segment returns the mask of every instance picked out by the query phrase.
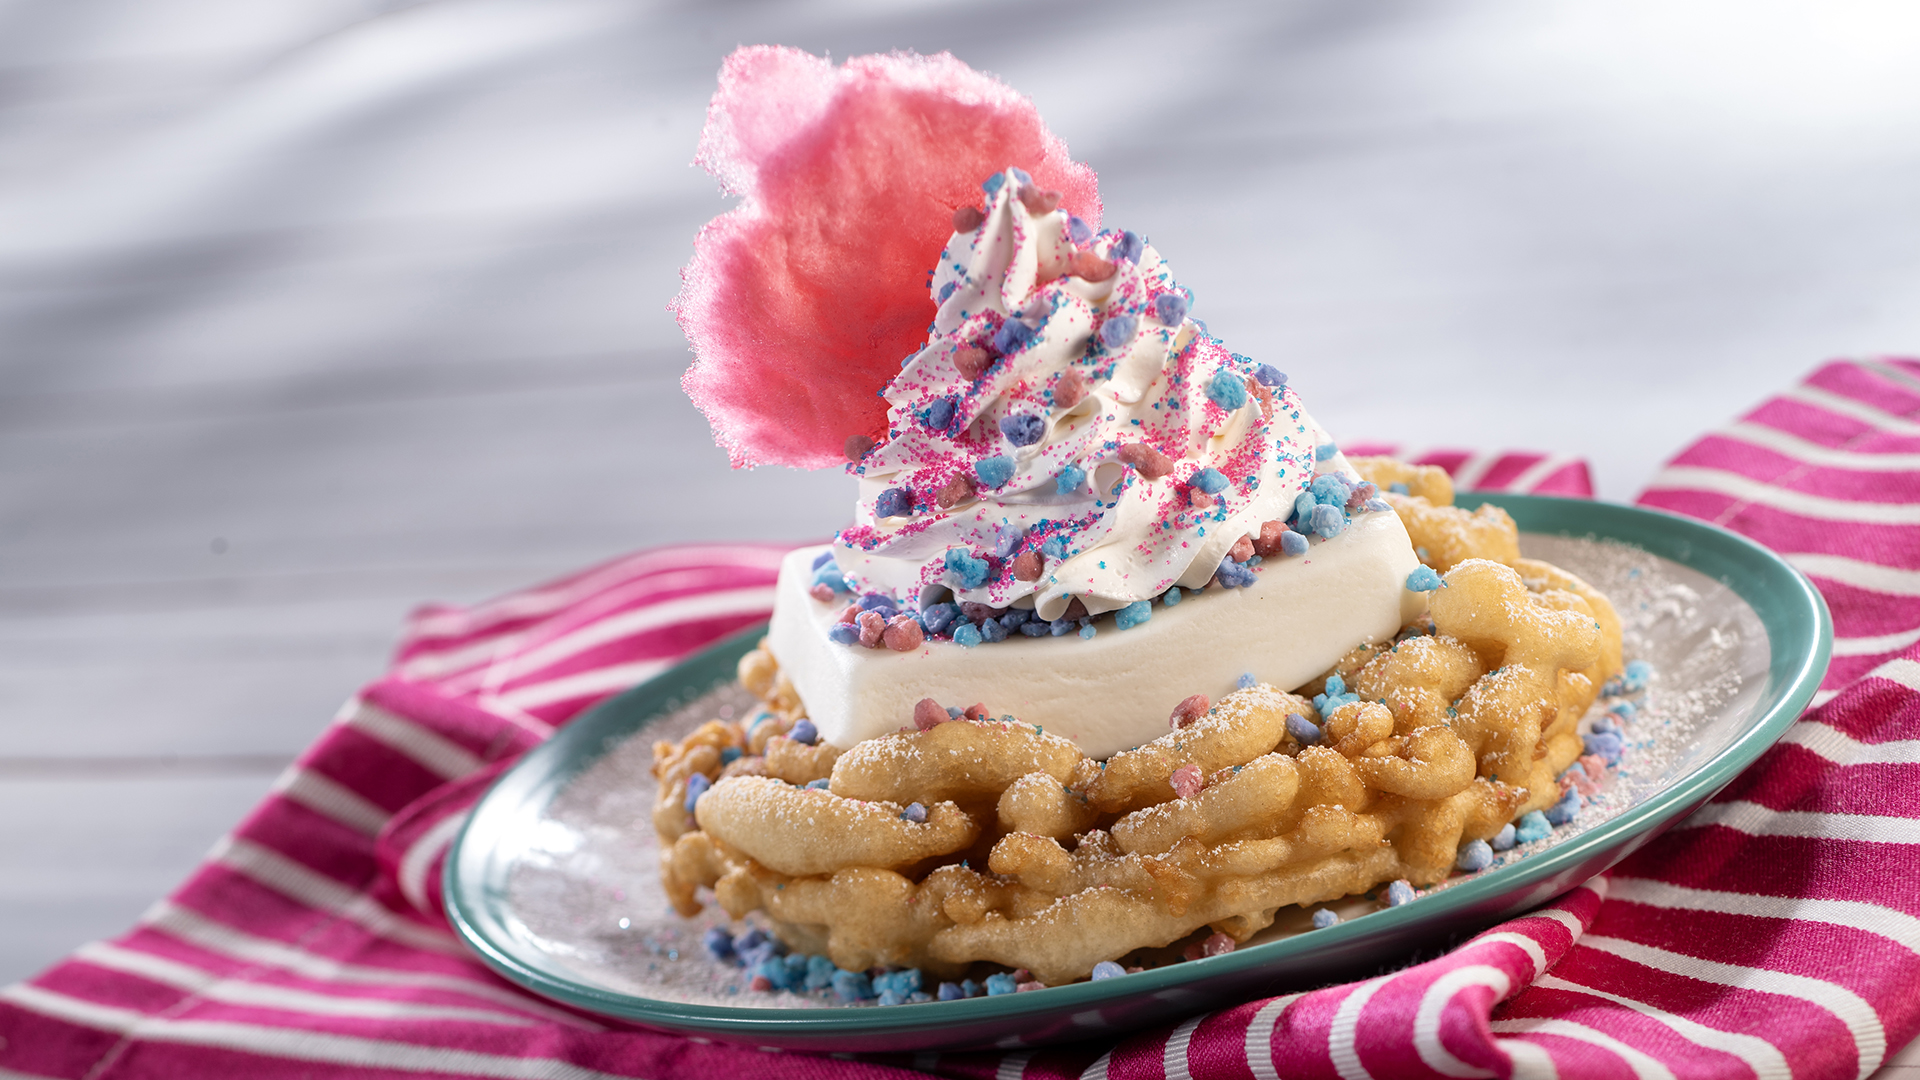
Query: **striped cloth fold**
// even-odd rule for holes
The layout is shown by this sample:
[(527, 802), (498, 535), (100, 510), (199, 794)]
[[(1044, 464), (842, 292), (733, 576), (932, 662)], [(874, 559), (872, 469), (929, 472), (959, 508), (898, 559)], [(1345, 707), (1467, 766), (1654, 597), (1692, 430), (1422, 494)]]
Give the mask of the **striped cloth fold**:
[[(1920, 411), (1920, 363), (1836, 364), (1677, 457), (1643, 501), (1724, 523), (1790, 555), (1825, 591), (1847, 646), (1819, 706), (1713, 803), (1614, 869), (1538, 911), (1495, 927), (1439, 958), (1366, 981), (1246, 1003), (1118, 1041), (1043, 1049), (859, 1058), (769, 1052), (652, 1032), (558, 1008), (504, 983), (466, 953), (446, 928), (437, 882), (447, 843), (489, 780), (572, 715), (767, 612), (781, 545), (655, 549), (473, 608), (426, 608), (415, 615), (392, 672), (359, 695), (186, 884), (117, 940), (88, 946), (32, 981), (0, 990), (0, 1077), (167, 1077), (609, 1077), (1056, 1078), (1867, 1077), (1920, 1029), (1920, 529)], [(1413, 455), (1454, 469), (1462, 488), (1590, 494), (1584, 464), (1518, 454), (1441, 456)]]

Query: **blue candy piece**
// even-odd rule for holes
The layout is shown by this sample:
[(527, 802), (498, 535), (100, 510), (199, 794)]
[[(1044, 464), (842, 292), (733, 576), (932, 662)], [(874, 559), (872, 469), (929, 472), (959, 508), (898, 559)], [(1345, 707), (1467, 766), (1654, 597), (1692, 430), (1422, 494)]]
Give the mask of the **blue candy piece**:
[(995, 173), (982, 182), (981, 186), (983, 190), (990, 199), (1004, 186), (1006, 178), (1003, 173)]
[(1049, 623), (1036, 618), (1020, 624), (1017, 630), (1024, 636), (1032, 637), (1049, 636), (1051, 628)]
[(1397, 907), (1410, 902), (1415, 898), (1414, 890), (1409, 881), (1405, 879), (1400, 879), (1391, 883), (1386, 890), (1385, 899), (1387, 907)]
[(1106, 348), (1116, 350), (1123, 347), (1133, 340), (1137, 331), (1137, 320), (1132, 315), (1116, 314), (1108, 317), (1102, 325), (1099, 334), (1101, 342)]
[(707, 776), (701, 773), (695, 773), (687, 779), (683, 804), (686, 811), (690, 813), (694, 812), (697, 802), (712, 786), (711, 781)]
[(1459, 848), (1456, 864), (1461, 870), (1471, 873), (1487, 869), (1493, 863), (1493, 852), (1489, 844), (1483, 840), (1475, 840)]
[(1410, 490), (1407, 484), (1397, 481), (1391, 483), (1388, 490), (1393, 493), (1405, 496), (1410, 494)]
[(1207, 467), (1199, 470), (1193, 475), (1190, 481), (1192, 486), (1208, 494), (1217, 494), (1227, 488), (1230, 482), (1217, 468)]
[(1177, 326), (1184, 320), (1189, 309), (1188, 299), (1180, 294), (1169, 292), (1154, 298), (1154, 308), (1156, 317), (1163, 324), (1169, 326)]
[(743, 754), (742, 748), (735, 746), (729, 746), (723, 748), (720, 753), (720, 761), (723, 766), (739, 759)]
[(1388, 511), (1392, 509), (1391, 504), (1384, 499), (1376, 498), (1367, 500), (1363, 505), (1361, 509), (1367, 512), (1375, 512)]
[(1327, 929), (1342, 921), (1339, 915), (1331, 909), (1322, 907), (1314, 911), (1312, 918), (1312, 924), (1315, 929)]
[(1097, 632), (1096, 628), (1090, 622), (1080, 627), (1078, 634), (1083, 640), (1090, 640), (1095, 637)]
[(1242, 673), (1238, 678), (1236, 685), (1237, 689), (1244, 690), (1249, 689), (1256, 685), (1257, 681), (1255, 677), (1250, 673)]
[(1306, 554), (1309, 549), (1309, 543), (1305, 535), (1289, 530), (1281, 535), (1280, 540), (1283, 554), (1289, 556), (1297, 556)]
[(1353, 488), (1347, 478), (1339, 474), (1330, 473), (1316, 477), (1309, 488), (1318, 503), (1336, 507), (1344, 507), (1352, 495)]
[(1086, 471), (1081, 467), (1074, 464), (1068, 464), (1062, 468), (1055, 478), (1056, 493), (1064, 495), (1073, 494), (1079, 491), (1084, 485), (1086, 478)]
[(986, 582), (991, 569), (985, 559), (975, 557), (965, 550), (955, 548), (945, 552), (944, 563), (948, 578), (965, 590), (977, 589)]
[(967, 995), (964, 989), (960, 984), (952, 982), (943, 982), (938, 985), (937, 999), (941, 1001), (948, 1001), (964, 999)]
[(1502, 852), (1512, 849), (1516, 843), (1516, 829), (1511, 822), (1502, 827), (1500, 831), (1488, 842), (1491, 849), (1496, 852)]
[(1292, 515), (1304, 521), (1310, 517), (1318, 502), (1310, 491), (1304, 491), (1296, 496)]
[(954, 281), (949, 281), (944, 283), (938, 293), (937, 302), (943, 304), (956, 290), (958, 286), (958, 282)]
[(964, 979), (961, 984), (961, 988), (968, 999), (985, 995), (985, 988), (979, 983), (971, 979)]
[(1653, 669), (1649, 663), (1643, 660), (1635, 660), (1626, 664), (1621, 677), (1623, 683), (1629, 691), (1638, 691), (1646, 687), (1653, 673)]
[(1221, 585), (1230, 588), (1243, 588), (1253, 585), (1256, 579), (1256, 573), (1244, 564), (1228, 559), (1222, 562), (1215, 573)]
[(850, 1003), (867, 1000), (874, 996), (869, 977), (865, 972), (837, 971), (832, 978), (831, 985), (836, 996), (840, 1001)]
[(1336, 444), (1329, 442), (1315, 447), (1315, 462), (1323, 462), (1331, 459), (1339, 452)]
[(963, 622), (952, 632), (952, 641), (967, 648), (972, 648), (982, 643), (983, 638), (979, 629), (972, 623)]
[(1035, 617), (1031, 609), (1014, 608), (1009, 610), (998, 619), (1001, 625), (1010, 630), (1018, 628), (1024, 625)]
[(1430, 567), (1424, 565), (1417, 568), (1409, 574), (1406, 580), (1406, 587), (1408, 591), (1423, 592), (1431, 592), (1443, 587), (1444, 583), (1437, 572)]
[(1347, 518), (1343, 510), (1339, 507), (1322, 504), (1316, 506), (1311, 516), (1312, 531), (1323, 538), (1330, 539), (1342, 533), (1347, 525)]
[(734, 956), (734, 937), (728, 930), (722, 927), (710, 927), (702, 934), (702, 944), (709, 956), (716, 960), (724, 961), (731, 960)]
[(751, 968), (767, 958), (779, 955), (784, 950), (780, 942), (758, 927), (752, 927), (734, 939), (735, 954), (745, 966)]
[(1010, 973), (997, 973), (988, 977), (985, 982), (986, 995), (991, 996), (998, 996), (1017, 992), (1017, 983)]
[(1515, 835), (1516, 843), (1530, 843), (1547, 838), (1551, 834), (1552, 825), (1541, 811), (1535, 810), (1527, 813), (1519, 820)]
[[(803, 982), (806, 962), (804, 957), (791, 956), (765, 959), (753, 968), (753, 974), (767, 978), (774, 988), (780, 990), (794, 990)], [(798, 965), (792, 962), (798, 960)]]
[(1070, 239), (1077, 245), (1084, 246), (1092, 239), (1093, 233), (1090, 226), (1083, 220), (1070, 214), (1068, 224), (1068, 231)]
[(881, 593), (870, 592), (862, 595), (856, 602), (857, 607), (863, 611), (893, 607), (893, 601), (891, 597)]
[(873, 987), (878, 992), (897, 991), (903, 998), (921, 990), (922, 986), (922, 974), (918, 968), (904, 968), (897, 970), (885, 972), (873, 977)]
[(927, 423), (930, 429), (944, 432), (951, 426), (957, 409), (957, 402), (953, 396), (945, 396), (935, 400), (929, 407), (927, 414)]
[(1304, 747), (1317, 744), (1321, 738), (1322, 730), (1300, 713), (1293, 713), (1288, 715), (1286, 722), (1286, 729), (1299, 745)]
[(802, 981), (804, 988), (810, 991), (825, 989), (833, 985), (839, 970), (827, 956), (817, 954), (806, 957), (806, 965)]
[(1586, 754), (1596, 754), (1603, 758), (1609, 765), (1618, 765), (1626, 743), (1616, 731), (1596, 731), (1584, 737), (1584, 749)]
[(1008, 318), (995, 332), (992, 342), (995, 351), (1004, 356), (1013, 354), (1028, 346), (1037, 336), (1037, 331), (1018, 318)]
[(1570, 788), (1558, 803), (1544, 811), (1544, 815), (1547, 821), (1557, 826), (1569, 824), (1585, 803), (1578, 791)]
[(894, 1006), (908, 1003), (910, 999), (909, 995), (893, 989), (886, 989), (879, 993), (877, 1004), (881, 1006)]
[(834, 562), (834, 553), (829, 549), (818, 554), (811, 563), (811, 570), (818, 571), (821, 567)]
[(1099, 981), (1122, 976), (1126, 974), (1125, 968), (1116, 962), (1108, 960), (1097, 963), (1092, 969), (1090, 975), (1090, 981)]
[(926, 807), (921, 803), (916, 801), (908, 804), (901, 812), (901, 818), (912, 823), (924, 823), (927, 819), (928, 813)]
[(843, 574), (836, 566), (829, 563), (816, 571), (813, 581), (814, 584), (823, 584), (838, 594), (849, 590)]
[(1012, 459), (1004, 455), (996, 455), (980, 460), (975, 467), (976, 477), (981, 485), (988, 487), (999, 487), (1007, 483), (1013, 476), (1015, 465)]
[(921, 619), (927, 631), (933, 634), (940, 634), (945, 632), (961, 614), (961, 609), (957, 604), (949, 602), (935, 603), (921, 611)]
[(1630, 721), (1637, 715), (1637, 707), (1634, 703), (1626, 701), (1614, 702), (1608, 708), (1608, 712), (1617, 716), (1624, 721)]
[(1118, 629), (1127, 630), (1146, 622), (1151, 618), (1152, 606), (1150, 601), (1140, 600), (1129, 603), (1115, 612), (1115, 624)]
[(996, 643), (1006, 640), (1010, 633), (1006, 626), (996, 619), (988, 618), (980, 621), (978, 628), (982, 640), (987, 643)]
[(1025, 537), (1025, 530), (1010, 523), (1004, 523), (996, 529), (995, 544), (995, 555), (1004, 560), (1017, 551)]
[(788, 731), (788, 737), (797, 742), (807, 745), (814, 745), (819, 740), (819, 733), (816, 725), (810, 719), (802, 718)]
[(1206, 387), (1206, 394), (1211, 401), (1222, 409), (1231, 412), (1245, 405), (1247, 398), (1247, 391), (1244, 384), (1238, 376), (1226, 370), (1222, 370), (1215, 373)]
[(1287, 381), (1287, 376), (1270, 364), (1262, 364), (1254, 371), (1254, 378), (1262, 385), (1272, 388), (1284, 386)]
[(1179, 587), (1175, 586), (1169, 588), (1161, 597), (1163, 604), (1168, 607), (1175, 606), (1180, 603), (1183, 597), (1182, 591)]
[(1036, 415), (1028, 414), (1014, 414), (1003, 417), (998, 424), (1002, 433), (1014, 446), (1029, 446), (1040, 441), (1045, 435), (1046, 425), (1044, 419)]
[(1067, 541), (1065, 536), (1056, 534), (1043, 542), (1040, 549), (1043, 556), (1048, 559), (1053, 560), (1064, 559), (1066, 555)]
[(828, 790), (830, 786), (830, 781), (826, 778), (818, 778), (807, 783), (805, 787), (810, 790)]
[(1124, 231), (1111, 250), (1111, 257), (1115, 260), (1125, 259), (1130, 262), (1137, 263), (1144, 250), (1144, 240), (1132, 231)]
[(1076, 628), (1076, 624), (1071, 620), (1062, 617), (1051, 621), (1049, 625), (1050, 636), (1062, 636)]

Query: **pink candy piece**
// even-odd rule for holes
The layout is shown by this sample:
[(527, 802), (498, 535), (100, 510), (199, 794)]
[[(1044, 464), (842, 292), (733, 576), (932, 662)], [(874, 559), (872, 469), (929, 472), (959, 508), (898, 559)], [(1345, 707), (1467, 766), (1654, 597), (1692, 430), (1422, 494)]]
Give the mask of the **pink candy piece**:
[(1152, 480), (1164, 477), (1174, 469), (1175, 461), (1150, 444), (1135, 442), (1121, 445), (1116, 454), (1119, 460), (1134, 467), (1144, 478)]
[(1587, 774), (1596, 781), (1600, 781), (1609, 775), (1609, 767), (1604, 758), (1596, 754), (1588, 754), (1578, 759), (1579, 763)]
[(886, 624), (882, 637), (887, 648), (894, 651), (906, 652), (918, 649), (924, 642), (924, 630), (911, 616), (901, 615)]
[(1016, 992), (1027, 992), (1045, 989), (1047, 984), (1036, 980), (1023, 981), (1016, 984)]
[(1196, 694), (1185, 699), (1176, 706), (1170, 717), (1170, 726), (1174, 728), (1184, 728), (1207, 714), (1211, 705), (1207, 696), (1203, 694)]
[(936, 307), (926, 288), (926, 274), (950, 235), (952, 209), (980, 205), (982, 180), (1013, 165), (1027, 170), (1041, 192), (1059, 191), (1060, 205), (1097, 228), (1101, 209), (1095, 176), (1047, 129), (1030, 100), (945, 53), (927, 57), (903, 53), (854, 57), (842, 66), (787, 46), (739, 48), (724, 62), (696, 159), (744, 202), (702, 229), (672, 308), (697, 355), (682, 382), (737, 468), (768, 464), (823, 468), (843, 460), (849, 436), (885, 431), (887, 403), (877, 393), (900, 371), (900, 359), (922, 346)]
[(864, 647), (873, 648), (880, 644), (886, 628), (885, 620), (874, 611), (862, 611), (856, 620), (859, 630), (859, 641)]
[(809, 595), (817, 601), (823, 603), (831, 601), (835, 595), (832, 589), (824, 584), (815, 584), (809, 590)]
[(1199, 793), (1205, 785), (1198, 766), (1189, 764), (1176, 769), (1172, 775), (1170, 782), (1176, 794), (1183, 799), (1191, 798)]
[(1224, 932), (1216, 932), (1199, 944), (1202, 955), (1210, 957), (1224, 955), (1235, 950), (1238, 942)]
[(1243, 535), (1233, 546), (1230, 550), (1230, 555), (1235, 561), (1244, 562), (1255, 554), (1255, 547), (1252, 539)]
[(928, 730), (949, 719), (948, 711), (932, 698), (924, 698), (915, 704), (913, 716), (915, 729)]

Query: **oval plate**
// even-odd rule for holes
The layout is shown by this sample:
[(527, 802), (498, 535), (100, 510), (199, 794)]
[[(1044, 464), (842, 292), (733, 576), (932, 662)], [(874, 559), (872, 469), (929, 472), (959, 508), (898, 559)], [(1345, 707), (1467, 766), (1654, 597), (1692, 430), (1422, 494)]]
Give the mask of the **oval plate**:
[(522, 986), (570, 1006), (655, 1027), (758, 1045), (824, 1050), (881, 1052), (988, 1046), (1008, 1048), (1097, 1037), (1273, 994), (1373, 973), (1546, 902), (1614, 864), (1712, 797), (1779, 737), (1811, 699), (1828, 665), (1833, 629), (1823, 600), (1806, 579), (1774, 554), (1740, 536), (1688, 518), (1607, 503), (1518, 495), (1463, 495), (1459, 505), (1497, 504), (1512, 514), (1524, 535), (1621, 541), (1701, 574), (1705, 587), (1725, 586), (1722, 603), (1744, 604), (1765, 635), (1734, 711), (1695, 754), (1638, 803), (1548, 849), (1452, 883), (1415, 901), (1321, 930), (1247, 946), (1226, 955), (1024, 994), (887, 1007), (827, 1008), (736, 1007), (691, 1003), (601, 983), (570, 965), (514, 912), (508, 885), (514, 863), (547, 809), (573, 779), (636, 732), (733, 677), (735, 662), (759, 639), (761, 627), (733, 636), (574, 720), (502, 776), (475, 809), (446, 860), (444, 897), (453, 927), (490, 967)]

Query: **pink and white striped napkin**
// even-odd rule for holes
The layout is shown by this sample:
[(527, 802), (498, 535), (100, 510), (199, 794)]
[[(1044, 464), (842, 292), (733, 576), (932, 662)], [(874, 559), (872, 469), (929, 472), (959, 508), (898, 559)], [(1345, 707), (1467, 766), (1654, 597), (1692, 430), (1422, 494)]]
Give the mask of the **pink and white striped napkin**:
[[(88, 946), (31, 982), (0, 990), (0, 1077), (421, 1076), (568, 1078), (693, 1076), (1142, 1078), (1586, 1076), (1866, 1077), (1920, 1030), (1920, 583), (1920, 362), (1837, 363), (1679, 456), (1642, 501), (1719, 521), (1783, 552), (1815, 578), (1832, 605), (1844, 647), (1824, 690), (1830, 696), (1713, 803), (1612, 871), (1537, 913), (1501, 925), (1438, 959), (1375, 979), (1245, 1004), (1121, 1041), (1012, 1054), (984, 1052), (862, 1059), (776, 1054), (656, 1033), (575, 1014), (528, 996), (494, 977), (452, 939), (439, 909), (438, 864), (463, 813), (497, 771), (581, 709), (766, 612), (779, 547), (750, 545), (655, 550), (471, 609), (429, 608), (417, 617), (392, 673), (357, 697), (193, 878), (120, 940)], [(1462, 456), (1463, 486), (1587, 494), (1584, 465), (1527, 455)]]

